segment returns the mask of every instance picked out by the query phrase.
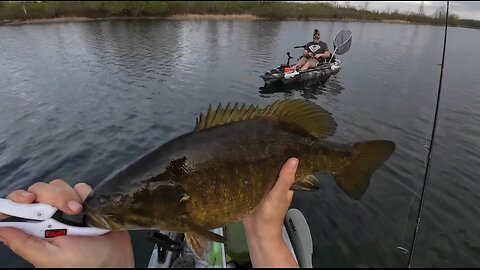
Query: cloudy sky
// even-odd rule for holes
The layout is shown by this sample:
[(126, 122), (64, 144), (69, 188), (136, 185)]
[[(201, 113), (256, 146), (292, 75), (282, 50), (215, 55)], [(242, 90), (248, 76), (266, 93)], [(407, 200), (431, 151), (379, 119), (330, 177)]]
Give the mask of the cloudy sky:
[[(422, 1), (336, 1), (343, 6), (347, 3), (352, 6), (364, 7), (366, 2), (367, 2), (367, 9), (371, 10), (386, 11), (390, 9), (392, 12), (397, 9), (401, 12), (409, 12), (407, 11), (417, 12)], [(463, 19), (469, 19), (480, 20), (480, 1), (450, 1), (450, 8), (449, 12), (457, 15)], [(446, 7), (446, 1), (424, 1), (424, 10), (427, 15), (433, 15), (436, 10), (440, 7)]]

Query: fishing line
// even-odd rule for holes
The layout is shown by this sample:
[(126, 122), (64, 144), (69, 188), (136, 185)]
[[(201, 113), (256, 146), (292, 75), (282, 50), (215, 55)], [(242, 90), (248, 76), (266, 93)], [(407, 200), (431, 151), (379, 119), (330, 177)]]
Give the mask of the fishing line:
[(402, 235), (401, 240), (402, 238), (401, 245), (396, 248), (402, 251), (406, 254), (410, 253), (409, 252), (406, 248), (402, 247), (404, 246), (404, 243), (406, 228), (408, 220), (408, 218), (411, 208), (412, 204), (414, 200), (417, 196), (417, 194), (415, 194), (415, 195), (410, 201), (409, 205), (407, 209), (407, 211), (404, 223)]
[(443, 51), (439, 84), (438, 92), (437, 97), (434, 117), (433, 128), (430, 141), (430, 144), (428, 148), (428, 154), (424, 178), (424, 183), (422, 188), (422, 192), (420, 200), (420, 204), (418, 212), (416, 225), (413, 238), (407, 267), (411, 269), (411, 265), (413, 257), (416, 240), (419, 229), (424, 203), (427, 183), (430, 165), (434, 143), (435, 134), (438, 115), (438, 109), (440, 101), (441, 92), (443, 75), (446, 45), (448, 24), (449, 5), (449, 1), (447, 1), (447, 5), (445, 21), (445, 30), (443, 47)]

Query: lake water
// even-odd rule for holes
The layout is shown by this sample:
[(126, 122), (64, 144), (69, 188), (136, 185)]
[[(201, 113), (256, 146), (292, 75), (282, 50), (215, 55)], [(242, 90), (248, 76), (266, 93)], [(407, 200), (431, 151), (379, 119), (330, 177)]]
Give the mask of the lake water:
[[(308, 99), (330, 111), (338, 124), (337, 132), (327, 140), (342, 143), (379, 139), (393, 140), (397, 145), (394, 154), (373, 176), (365, 196), (359, 202), (348, 199), (332, 181), (324, 181), (321, 190), (314, 192), (296, 192), (292, 206), (301, 209), (310, 225), (314, 246), (314, 267), (405, 267), (409, 257), (397, 247), (410, 248), (415, 225), (427, 157), (439, 80), (444, 34), (444, 27), (381, 23), (268, 21), (226, 22), (160, 21), (105, 21), (92, 22), (11, 26), (0, 27), (0, 196), (4, 197), (11, 191), (29, 186), (33, 183), (61, 178), (72, 184), (84, 182), (94, 186), (110, 173), (155, 147), (193, 129), (196, 117), (211, 104), (233, 102), (250, 103), (263, 106), (280, 99)], [(480, 78), (480, 30), (449, 27), (441, 101), (424, 211), (413, 261), (414, 267), (480, 267), (480, 178), (477, 170), (479, 162)], [(353, 42), (350, 51), (339, 57), (344, 63), (342, 70), (324, 85), (314, 86), (309, 85), (263, 92), (262, 73), (285, 62), (287, 50), (296, 58), (302, 53), (292, 47), (309, 42), (314, 28), (318, 28), (330, 48), (336, 33), (342, 29), (353, 30)], [(141, 232), (134, 235), (138, 266), (147, 264), (151, 246)], [(3, 246), (0, 250), (0, 267), (30, 266)]]

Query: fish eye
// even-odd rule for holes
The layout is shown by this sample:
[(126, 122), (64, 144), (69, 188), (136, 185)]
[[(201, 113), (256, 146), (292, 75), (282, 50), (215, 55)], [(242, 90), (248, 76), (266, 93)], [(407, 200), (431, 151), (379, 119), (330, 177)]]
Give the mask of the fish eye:
[(125, 200), (126, 196), (120, 193), (117, 193), (113, 195), (113, 203), (118, 204), (122, 203)]
[(104, 204), (108, 201), (107, 196), (103, 195), (100, 195), (97, 200), (99, 202), (97, 203)]

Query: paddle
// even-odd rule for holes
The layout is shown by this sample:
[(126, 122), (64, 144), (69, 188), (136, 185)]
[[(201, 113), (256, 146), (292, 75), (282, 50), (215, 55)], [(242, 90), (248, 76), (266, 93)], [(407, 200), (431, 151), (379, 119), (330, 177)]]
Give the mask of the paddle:
[(307, 46), (305, 45), (302, 45), (298, 46), (293, 47), (295, 48), (304, 48)]
[(288, 233), (289, 239), (293, 246), (291, 251), (295, 257), (300, 267), (305, 268), (311, 268), (313, 267), (312, 263), (313, 245), (312, 239), (310, 231), (309, 226), (303, 214), (298, 209), (292, 208), (288, 210), (285, 219), (286, 229)]

